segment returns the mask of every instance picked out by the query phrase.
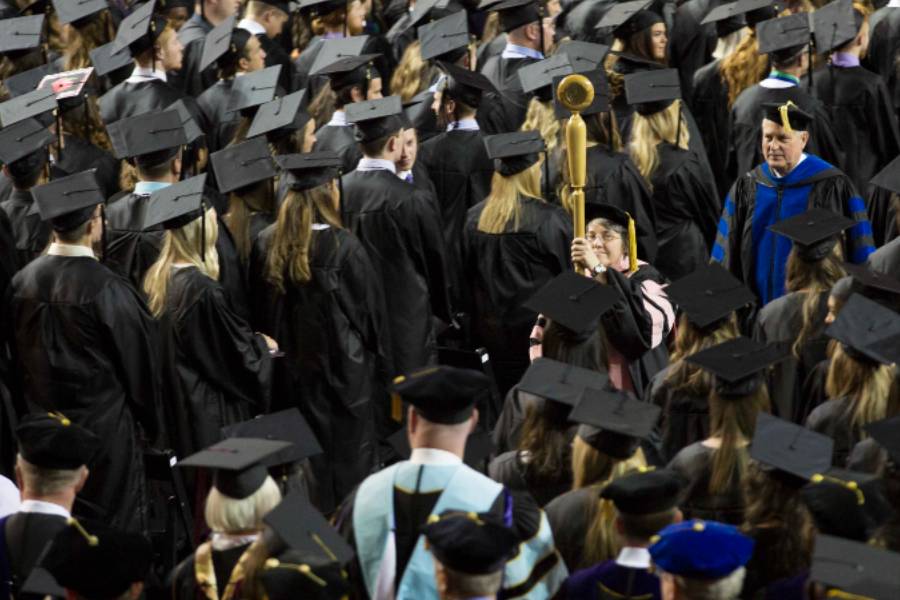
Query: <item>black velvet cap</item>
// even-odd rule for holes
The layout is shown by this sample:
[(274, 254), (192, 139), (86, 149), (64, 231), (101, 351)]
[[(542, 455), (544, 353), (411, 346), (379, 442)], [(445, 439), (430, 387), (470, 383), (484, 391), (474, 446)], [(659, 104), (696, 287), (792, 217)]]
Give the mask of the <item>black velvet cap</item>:
[(787, 60), (803, 51), (809, 43), (811, 34), (808, 13), (798, 13), (787, 16), (768, 20), (758, 23), (756, 31), (758, 42), (758, 49), (760, 54), (772, 54), (776, 60)]
[(295, 600), (299, 598), (306, 600), (341, 600), (348, 597), (350, 586), (346, 574), (338, 563), (310, 556), (305, 553), (294, 550), (288, 550), (266, 560), (261, 570), (257, 575), (266, 593), (267, 600)]
[(161, 225), (166, 229), (174, 229), (179, 228), (203, 216), (205, 206), (204, 197), (204, 190), (207, 174), (203, 173), (194, 177), (175, 183), (152, 193), (147, 203), (142, 226), (143, 230), (150, 230)]
[(900, 156), (899, 156), (872, 178), (870, 183), (877, 186), (895, 193), (900, 194)]
[(600, 317), (614, 306), (621, 298), (615, 287), (600, 284), (591, 278), (586, 277), (572, 271), (565, 271), (546, 284), (523, 305), (526, 308), (542, 314), (575, 334), (592, 333), (599, 325)]
[(719, 264), (712, 263), (700, 267), (692, 273), (674, 282), (665, 288), (667, 296), (683, 311), (694, 326), (703, 329), (718, 325), (736, 310), (754, 303), (756, 299), (755, 295), (741, 282)]
[(615, 36), (621, 39), (625, 39), (631, 35), (647, 28), (658, 22), (662, 22), (662, 18), (657, 14), (647, 10), (653, 4), (653, 0), (633, 0), (612, 5), (596, 25), (597, 29), (611, 28)]
[(437, 424), (452, 425), (461, 423), (469, 419), (480, 396), (490, 389), (490, 381), (482, 372), (440, 365), (421, 369), (394, 379), (391, 391), (404, 401), (412, 404), (418, 413), (427, 420)]
[(108, 8), (107, 0), (53, 0), (53, 6), (58, 20), (60, 24), (73, 23), (84, 20), (103, 10)]
[(227, 438), (237, 437), (252, 438), (290, 442), (292, 445), (262, 461), (266, 466), (271, 467), (290, 464), (322, 453), (323, 451), (314, 433), (305, 419), (297, 408), (292, 408), (256, 417), (252, 419), (222, 428), (223, 436)]
[(543, 10), (539, 0), (501, 0), (500, 2), (491, 5), (486, 9), (491, 12), (498, 12), (499, 18), (500, 29), (505, 32), (509, 32), (527, 24), (540, 21), (543, 15)]
[(15, 431), (18, 444), (18, 453), (29, 463), (41, 468), (71, 470), (90, 464), (100, 447), (100, 440), (94, 433), (74, 423), (60, 413), (33, 413), (23, 417)]
[(95, 176), (95, 168), (51, 181), (49, 183), (32, 188), (31, 192), (42, 221), (49, 221), (55, 231), (69, 231), (81, 225), (90, 219), (96, 206), (105, 202), (104, 193)]
[(278, 64), (236, 78), (232, 87), (232, 91), (227, 108), (229, 112), (249, 109), (270, 101), (275, 97), (280, 71), (282, 66)]
[(506, 562), (514, 556), (520, 542), (519, 538), (511, 528), (505, 526), (499, 518), (489, 513), (465, 513), (450, 510), (443, 513), (438, 517), (429, 518), (428, 522), (421, 530), (426, 539), (428, 548), (436, 560), (452, 571), (474, 576), (492, 574), (504, 569)]
[(123, 19), (119, 25), (114, 42), (113, 50), (118, 51), (127, 46), (133, 54), (139, 54), (151, 48), (168, 23), (165, 18), (155, 14), (155, 0), (151, 0), (136, 8), (133, 12)]
[(640, 401), (632, 394), (608, 386), (602, 389), (585, 388), (580, 401), (569, 415), (569, 420), (588, 427), (584, 429), (579, 428), (578, 435), (593, 447), (611, 456), (624, 459), (630, 457), (636, 450), (641, 439), (646, 439), (652, 432), (659, 418), (661, 408), (653, 403)]
[(279, 504), (262, 519), (288, 547), (310, 557), (316, 557), (320, 560), (329, 560), (344, 565), (354, 557), (354, 550), (338, 533), (309, 501), (298, 490), (291, 490)]
[(863, 22), (862, 15), (857, 16), (854, 10), (852, 0), (835, 0), (812, 12), (813, 26), (813, 33), (817, 52), (824, 53), (836, 49), (853, 40), (857, 35)]
[(894, 513), (894, 507), (887, 501), (885, 482), (881, 474), (856, 471), (834, 466), (830, 468), (821, 475), (815, 475), (810, 479), (813, 483), (826, 481), (839, 482), (856, 495), (858, 503), (862, 508), (870, 531), (873, 531)]
[[(610, 50), (609, 46), (602, 44), (573, 40), (567, 40), (560, 43), (556, 52), (566, 53), (576, 73), (585, 73), (592, 72), (601, 68), (604, 61)], [(595, 95), (597, 91), (595, 87)]]
[[(814, 120), (814, 116), (796, 105), (791, 100), (787, 103), (773, 102), (767, 102), (762, 104), (765, 119), (773, 122), (779, 124), (787, 130), (789, 128), (793, 130), (807, 131), (810, 125)], [(782, 108), (787, 106), (787, 123), (782, 116)]]
[(546, 150), (545, 143), (539, 132), (531, 130), (529, 131), (505, 133), (487, 136), (483, 139), (488, 157), (494, 160), (494, 170), (504, 176), (509, 177), (523, 171), (538, 162), (540, 153)]
[(0, 104), (0, 125), (7, 127), (25, 119), (38, 116), (57, 108), (57, 101), (53, 90), (35, 90), (14, 98)]
[(35, 90), (46, 75), (55, 72), (55, 66), (51, 63), (47, 63), (23, 72), (18, 73), (7, 78), (4, 82), (5, 86), (9, 92), (10, 98), (14, 98)]
[(218, 60), (218, 58), (230, 51), (232, 47), (232, 34), (235, 29), (236, 21), (237, 17), (233, 14), (209, 31), (204, 38), (203, 42), (201, 58), (199, 68), (201, 72)]
[(270, 153), (267, 141), (264, 137), (255, 137), (248, 140), (212, 153), (209, 158), (216, 180), (218, 188), (221, 193), (227, 193), (273, 177), (278, 173)]
[(805, 483), (816, 474), (825, 473), (831, 466), (834, 440), (830, 437), (791, 422), (778, 418), (762, 411), (757, 418), (756, 426), (750, 450), (750, 456), (758, 462), (797, 477)]
[(642, 71), (625, 76), (625, 89), (627, 102), (641, 115), (648, 116), (666, 109), (676, 100), (681, 98), (680, 80), (677, 69), (658, 69), (654, 70)]
[(849, 276), (857, 283), (871, 290), (875, 290), (900, 295), (900, 281), (892, 274), (872, 270), (864, 264), (843, 263), (842, 266)]
[(439, 64), (447, 77), (441, 91), (450, 97), (472, 107), (479, 107), (484, 92), (497, 92), (492, 83), (485, 76), (480, 73), (466, 69), (455, 64), (443, 62)]
[(404, 127), (404, 123), (402, 102), (399, 96), (394, 95), (384, 98), (353, 103), (345, 106), (345, 110), (347, 122), (355, 125), (355, 139), (359, 142), (365, 142), (377, 140), (391, 135), (398, 134)]
[(310, 69), (310, 75), (318, 75), (322, 69), (340, 59), (344, 58), (355, 57), (361, 55), (369, 40), (369, 36), (364, 35), (341, 38), (324, 40), (318, 53)]
[(4, 128), (0, 132), (0, 163), (7, 165), (42, 150), (55, 140), (55, 136), (41, 123), (32, 117)]
[(123, 119), (107, 125), (107, 131), (116, 157), (120, 159), (133, 159), (138, 166), (154, 166), (163, 164), (177, 155), (178, 150), (187, 143), (187, 139), (180, 114), (177, 110), (172, 109), (161, 112), (148, 113)]
[[(594, 70), (580, 73), (589, 79), (594, 89), (594, 96), (590, 105), (579, 113), (583, 116), (586, 116), (609, 111), (609, 89), (606, 74), (603, 69), (596, 69)], [(565, 119), (570, 117), (572, 113), (560, 103), (557, 91), (560, 83), (565, 76), (562, 75), (554, 77), (552, 85), (555, 116), (559, 119)]]
[(831, 253), (841, 234), (844, 230), (855, 225), (854, 221), (842, 215), (829, 210), (818, 208), (813, 208), (801, 214), (780, 221), (768, 227), (769, 230), (789, 238), (796, 245), (799, 257), (808, 262), (814, 262), (824, 259)]
[(682, 491), (686, 485), (684, 478), (674, 470), (664, 468), (660, 469), (645, 469), (623, 475), (613, 480), (602, 489), (600, 497), (612, 501), (619, 512), (629, 515), (647, 515), (670, 510), (680, 503)]
[(132, 55), (130, 51), (127, 47), (119, 49), (115, 49), (115, 42), (111, 42), (93, 49), (89, 52), (91, 61), (98, 76), (102, 76), (117, 70), (132, 65)]
[(119, 598), (128, 590), (132, 583), (145, 581), (153, 559), (153, 549), (149, 540), (142, 535), (113, 530), (99, 524), (82, 525), (70, 517), (69, 525), (60, 530), (51, 543), (40, 565), (49, 572), (58, 585), (77, 593), (81, 598), (108, 599)]
[(539, 357), (532, 362), (517, 385), (517, 389), (555, 402), (573, 407), (579, 403), (586, 388), (603, 389), (608, 385), (608, 375), (604, 372), (600, 372), (571, 365), (544, 357)]
[(686, 360), (716, 375), (716, 392), (722, 397), (742, 397), (752, 393), (766, 380), (763, 376), (768, 367), (788, 357), (789, 349), (781, 344), (764, 344), (745, 337), (739, 337), (688, 356)]
[(174, 110), (178, 113), (184, 133), (187, 144), (190, 144), (205, 135), (203, 131), (198, 125), (183, 99), (180, 99), (168, 106), (166, 110)]
[(842, 538), (866, 542), (870, 534), (870, 525), (864, 511), (865, 495), (850, 487), (847, 481), (819, 478), (800, 489), (799, 495), (812, 518), (817, 530), (817, 535), (834, 535)]
[(876, 363), (887, 364), (900, 363), (900, 314), (882, 305), (859, 294), (853, 294), (842, 308), (836, 320), (825, 328), (825, 334), (842, 343), (851, 356), (857, 359)]
[(255, 114), (247, 134), (247, 139), (265, 134), (274, 134), (280, 131), (289, 132), (295, 131), (303, 127), (311, 117), (303, 109), (306, 97), (306, 90), (302, 90), (277, 98), (260, 106)]
[(834, 536), (818, 534), (815, 540), (810, 577), (811, 580), (831, 588), (835, 588), (847, 594), (854, 594), (856, 599), (889, 600), (897, 597), (897, 592), (900, 587), (900, 554), (862, 542), (847, 540)]
[(11, 18), (0, 20), (0, 55), (7, 55), (14, 56), (25, 53), (38, 48), (42, 42), (45, 14), (37, 15)]
[(371, 63), (380, 54), (364, 54), (357, 56), (340, 58), (334, 62), (320, 69), (318, 74), (328, 76), (332, 90), (336, 91), (346, 87), (354, 85), (367, 86), (369, 81), (374, 78), (379, 78), (380, 74)]
[(233, 499), (244, 499), (258, 491), (268, 476), (265, 461), (290, 446), (291, 442), (250, 438), (228, 438), (186, 458), (177, 464), (181, 467), (196, 467), (213, 469), (213, 486), (223, 494)]
[(517, 72), (522, 89), (526, 93), (536, 94), (543, 101), (549, 101), (555, 93), (552, 87), (554, 77), (567, 75), (575, 72), (567, 54), (558, 52), (545, 59), (527, 64), (519, 68)]
[(469, 40), (468, 19), (465, 11), (461, 10), (429, 23), (417, 27), (417, 34), (420, 45), (420, 53), (423, 60), (433, 60), (468, 46)]
[(284, 171), (288, 172), (288, 185), (290, 189), (301, 191), (315, 188), (325, 184), (339, 177), (343, 162), (339, 154), (331, 151), (322, 151), (303, 154), (292, 154), (276, 156), (275, 159), (279, 167)]

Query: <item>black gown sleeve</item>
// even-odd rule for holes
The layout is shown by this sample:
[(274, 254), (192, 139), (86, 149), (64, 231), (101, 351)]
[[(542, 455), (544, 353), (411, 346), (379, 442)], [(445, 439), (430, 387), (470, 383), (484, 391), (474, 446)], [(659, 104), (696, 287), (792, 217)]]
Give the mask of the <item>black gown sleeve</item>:
[(416, 190), (410, 201), (404, 205), (411, 207), (414, 230), (407, 233), (415, 236), (411, 255), (417, 264), (417, 270), (425, 275), (431, 301), (431, 307), (433, 315), (448, 324), (451, 320), (452, 314), (449, 299), (449, 292), (445, 254), (440, 218), (436, 208), (436, 202), (422, 191)]
[[(607, 269), (607, 283), (619, 292), (620, 298), (613, 307), (600, 318), (607, 338), (628, 361), (636, 361), (652, 348), (652, 318), (643, 305), (644, 296), (641, 284), (646, 277), (637, 272), (630, 278), (612, 269)], [(640, 269), (652, 269), (652, 267), (645, 266)]]
[(693, 216), (704, 237), (708, 250), (711, 249), (715, 240), (717, 223), (722, 210), (722, 206), (716, 190), (715, 182), (705, 175), (705, 171), (693, 155), (689, 160), (685, 161), (674, 173), (667, 178), (666, 184), (673, 204), (686, 206)]

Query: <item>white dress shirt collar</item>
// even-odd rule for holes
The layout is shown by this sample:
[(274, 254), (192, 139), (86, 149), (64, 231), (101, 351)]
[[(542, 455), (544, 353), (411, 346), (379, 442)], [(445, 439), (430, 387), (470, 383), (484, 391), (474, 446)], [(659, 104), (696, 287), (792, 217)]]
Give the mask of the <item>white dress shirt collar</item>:
[(530, 48), (513, 44), (507, 42), (507, 43), (500, 57), (504, 59), (529, 58), (543, 60), (545, 56), (540, 51)]
[(249, 32), (254, 35), (266, 35), (266, 31), (264, 27), (255, 21), (247, 18), (242, 18), (239, 22), (237, 26), (238, 28), (243, 29)]
[(56, 242), (51, 243), (47, 252), (47, 255), (69, 257), (87, 257), (97, 259), (92, 249), (88, 247), (76, 244), (67, 244)]
[(27, 513), (36, 513), (60, 516), (67, 519), (71, 516), (68, 510), (58, 504), (37, 500), (30, 499), (22, 501), (18, 512)]
[(356, 170), (363, 172), (368, 171), (387, 170), (396, 175), (396, 166), (394, 162), (389, 160), (376, 158), (363, 157), (359, 162)]
[(623, 547), (615, 561), (617, 565), (634, 569), (648, 569), (651, 561), (651, 557), (649, 552), (646, 548), (640, 547)]
[(167, 82), (167, 77), (165, 72), (160, 70), (155, 70), (138, 66), (135, 67), (130, 77), (125, 81), (129, 83), (138, 83), (150, 81), (156, 79)]
[(455, 454), (444, 450), (432, 448), (413, 448), (409, 460), (412, 464), (437, 466), (438, 465), (444, 466), (457, 465), (462, 463), (462, 459)]
[(480, 129), (476, 119), (472, 118), (466, 118), (448, 124), (447, 131), (479, 131)]
[(887, 5), (888, 8), (900, 8), (900, 0), (890, 0), (890, 1)]
[(335, 110), (330, 120), (325, 126), (347, 126), (346, 113), (342, 110)]

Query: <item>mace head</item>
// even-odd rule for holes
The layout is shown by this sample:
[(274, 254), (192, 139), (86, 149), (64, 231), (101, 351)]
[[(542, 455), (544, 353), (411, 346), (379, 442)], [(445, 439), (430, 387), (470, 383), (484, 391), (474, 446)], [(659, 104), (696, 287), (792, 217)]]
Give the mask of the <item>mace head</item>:
[(593, 100), (594, 96), (594, 89), (592, 84), (586, 76), (579, 74), (571, 74), (562, 79), (557, 89), (557, 94), (560, 102), (564, 107), (573, 112), (579, 112), (589, 107)]

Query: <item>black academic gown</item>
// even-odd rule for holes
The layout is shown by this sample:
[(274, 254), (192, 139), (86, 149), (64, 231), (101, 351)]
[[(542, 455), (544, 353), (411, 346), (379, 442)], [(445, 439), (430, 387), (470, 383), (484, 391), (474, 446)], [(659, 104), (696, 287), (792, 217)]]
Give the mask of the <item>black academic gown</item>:
[(691, 151), (685, 150), (668, 143), (658, 144), (659, 166), (651, 175), (658, 253), (654, 266), (669, 280), (675, 281), (707, 263), (715, 237), (716, 227), (721, 210), (721, 206), (714, 183), (708, 176), (697, 156)]
[(0, 525), (5, 529), (2, 534), (5, 540), (5, 547), (0, 549), (10, 570), (13, 597), (22, 600), (35, 600), (44, 597), (33, 594), (24, 594), (19, 591), (36, 565), (46, 547), (60, 531), (67, 527), (67, 522), (64, 516), (54, 514), (17, 512), (0, 521)]
[(688, 0), (677, 7), (674, 16), (674, 22), (669, 38), (669, 65), (679, 70), (682, 98), (686, 98), (693, 112), (699, 114), (696, 106), (690, 103), (694, 96), (692, 92), (695, 74), (699, 69), (710, 62), (717, 43), (717, 31), (714, 23), (700, 24), (709, 12), (723, 3), (721, 0)]
[(520, 199), (520, 211), (518, 229), (510, 220), (504, 233), (492, 234), (479, 231), (477, 225), (486, 203), (482, 202), (468, 210), (463, 236), (463, 271), (468, 279), (470, 293), (469, 312), (472, 316), (475, 341), (476, 345), (486, 347), (492, 359), (500, 393), (505, 394), (521, 377), (529, 363), (528, 352), (529, 336), (537, 314), (521, 306), (546, 283), (568, 268), (572, 230), (572, 220), (561, 207), (530, 198)]
[(33, 208), (33, 200), (30, 190), (13, 190), (8, 199), (0, 203), (0, 208), (8, 215), (14, 241), (16, 270), (20, 269), (42, 253), (50, 241), (50, 228), (48, 224), (42, 221), (38, 213), (29, 214)]
[(870, 180), (900, 153), (900, 135), (898, 131), (897, 116), (887, 88), (881, 77), (861, 66), (844, 68), (828, 67), (818, 70), (814, 77), (816, 96), (828, 107), (835, 134), (843, 147), (847, 149), (842, 169), (851, 179), (858, 190), (865, 190)]
[(480, 71), (492, 84), (496, 90), (500, 93), (499, 110), (492, 111), (492, 118), (490, 123), (481, 123), (487, 134), (493, 134), (516, 131), (520, 128), (525, 119), (529, 101), (531, 96), (523, 91), (518, 74), (518, 70), (539, 60), (532, 58), (502, 58), (502, 53), (486, 60)]
[(572, 487), (572, 474), (570, 469), (564, 469), (555, 476), (552, 481), (538, 480), (529, 464), (528, 455), (519, 450), (510, 450), (494, 458), (488, 466), (488, 476), (510, 489), (529, 493), (539, 506), (543, 506)]
[(517, 386), (513, 386), (507, 393), (502, 410), (492, 433), (492, 440), (498, 455), (517, 448), (521, 435), (521, 429), (524, 423), (526, 414), (530, 407), (537, 409), (541, 407), (546, 400), (540, 397), (521, 390)]
[(234, 584), (232, 599), (251, 598), (249, 590), (242, 589), (246, 574), (246, 568), (237, 569), (238, 565), (251, 556), (247, 552), (252, 545), (246, 544), (224, 550), (212, 550), (208, 541), (199, 547), (194, 553), (183, 561), (172, 571), (167, 582), (167, 596), (173, 600), (219, 599), (224, 597), (225, 591), (229, 584)]
[(864, 64), (869, 70), (880, 75), (887, 86), (896, 114), (900, 120), (900, 65), (896, 62), (900, 54), (900, 9), (893, 7), (883, 7), (870, 16), (870, 40)]
[[(709, 490), (709, 484), (712, 473), (714, 451), (699, 441), (682, 449), (667, 466), (679, 473), (689, 482), (684, 494), (684, 499), (680, 505), (686, 519), (694, 519), (713, 520), (735, 525), (740, 525), (743, 521), (743, 515), (745, 503), (740, 479), (735, 479), (724, 493), (711, 494)], [(738, 451), (747, 454), (745, 448)]]
[(545, 506), (545, 511), (553, 534), (555, 546), (563, 559), (570, 573), (591, 566), (584, 558), (584, 547), (586, 535), (592, 524), (599, 498), (600, 490), (595, 485), (568, 491), (556, 497)]
[(354, 137), (354, 130), (353, 126), (324, 125), (315, 132), (316, 140), (313, 150), (317, 152), (324, 151), (336, 152), (340, 155), (342, 162), (342, 173), (349, 173), (355, 170), (359, 161), (363, 156), (358, 144)]
[(60, 411), (76, 423), (94, 432), (103, 443), (91, 466), (98, 476), (89, 478), (79, 497), (94, 506), (98, 517), (117, 530), (142, 531), (146, 529), (146, 486), (142, 452), (145, 441), (155, 440), (159, 432), (157, 417), (160, 401), (157, 370), (158, 334), (156, 324), (144, 303), (129, 282), (90, 257), (67, 257), (48, 255), (35, 259), (16, 275), (11, 286), (12, 296), (7, 309), (7, 336), (13, 343), (18, 388), (32, 411)]
[(205, 133), (206, 144), (210, 153), (223, 149), (230, 143), (241, 120), (240, 112), (227, 110), (232, 97), (233, 84), (235, 80), (233, 78), (218, 81), (200, 94), (196, 101), (201, 120), (198, 124)]
[(367, 252), (384, 294), (386, 307), (390, 307), (388, 319), (393, 374), (407, 373), (436, 359), (434, 317), (449, 324), (451, 313), (449, 306), (447, 273), (440, 219), (432, 197), (400, 179), (389, 169), (349, 173), (342, 178), (344, 196), (341, 207), (343, 222), (358, 238)]
[(65, 135), (65, 143), (62, 154), (62, 158), (55, 165), (70, 175), (89, 169), (96, 169), (95, 175), (103, 191), (104, 197), (109, 198), (120, 190), (119, 179), (121, 162), (117, 160), (108, 152), (78, 137), (70, 135)]
[(682, 449), (692, 444), (703, 440), (709, 437), (709, 390), (699, 393), (694, 393), (681, 389), (676, 389), (665, 380), (672, 366), (668, 366), (653, 377), (645, 398), (662, 409), (660, 417), (660, 452), (662, 461), (670, 461)]
[(853, 403), (846, 398), (841, 397), (827, 400), (813, 409), (806, 419), (805, 426), (810, 429), (828, 436), (834, 440), (832, 459), (832, 464), (839, 467), (844, 467), (851, 452), (855, 445), (863, 439), (864, 434), (861, 428), (851, 425), (851, 419)]
[(136, 83), (130, 83), (126, 80), (114, 87), (101, 97), (98, 101), (101, 119), (107, 124), (113, 123), (127, 117), (136, 116), (152, 112), (164, 111), (176, 101), (182, 100), (196, 122), (201, 122), (199, 111), (196, 106), (194, 98), (186, 95), (168, 83), (158, 79), (152, 79)]
[[(894, 203), (895, 193), (876, 184), (869, 184), (867, 190), (865, 199), (868, 216), (872, 229), (872, 235), (875, 246), (879, 248), (896, 238), (900, 235), (900, 228)], [(896, 160), (887, 167), (887, 169), (900, 168), (900, 160)]]
[(869, 257), (868, 262), (870, 268), (877, 271), (890, 274), (897, 279), (900, 279), (900, 237), (894, 239), (877, 250)]
[(724, 198), (733, 180), (727, 176), (726, 163), (730, 133), (729, 126), (728, 87), (722, 79), (720, 71), (721, 61), (717, 60), (698, 69), (694, 75), (693, 88), (693, 97), (691, 103), (692, 111), (696, 116), (697, 124), (707, 152), (707, 157), (714, 176), (719, 197)]
[(390, 363), (389, 342), (380, 280), (362, 244), (349, 231), (328, 226), (314, 231), (309, 258), (311, 280), (299, 285), (285, 278), (285, 293), (281, 294), (266, 278), (266, 260), (275, 227), (264, 230), (255, 243), (251, 257), (250, 281), (253, 292), (253, 313), (260, 329), (275, 338), (285, 356), (277, 361), (278, 385), (273, 395), (278, 408), (298, 407), (309, 423), (324, 452), (310, 459), (316, 482), (314, 496), (319, 509), (328, 513), (370, 473), (376, 462), (375, 419), (385, 419), (387, 402), (384, 391)]
[(182, 67), (180, 71), (173, 74), (170, 81), (171, 85), (191, 96), (196, 97), (217, 80), (215, 63), (201, 72), (199, 68), (203, 50), (205, 36), (215, 27), (199, 13), (195, 13), (182, 26), (177, 36), (183, 47)]

